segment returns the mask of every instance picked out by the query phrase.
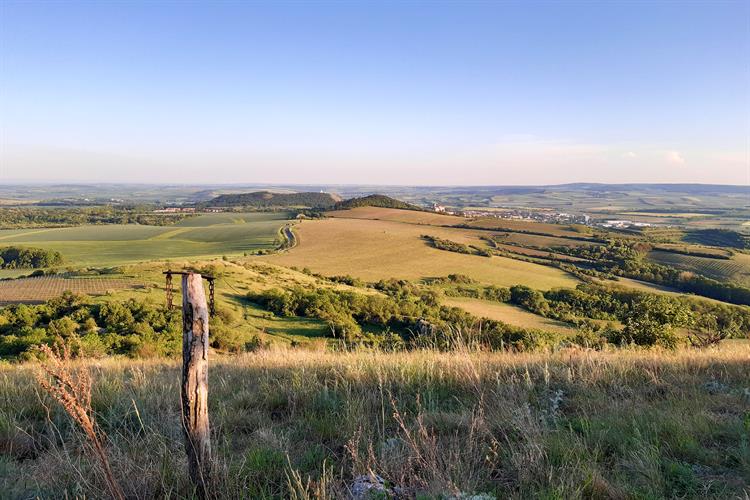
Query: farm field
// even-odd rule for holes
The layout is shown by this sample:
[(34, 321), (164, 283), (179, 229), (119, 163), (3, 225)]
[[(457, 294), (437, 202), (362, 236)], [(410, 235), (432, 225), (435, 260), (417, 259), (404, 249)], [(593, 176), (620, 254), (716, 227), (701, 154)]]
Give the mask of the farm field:
[(35, 277), (12, 280), (0, 281), (0, 305), (16, 303), (40, 303), (59, 296), (65, 291), (71, 291), (78, 294), (93, 295), (99, 295), (114, 291), (135, 287), (141, 285), (139, 281), (127, 278), (69, 278), (47, 277)]
[(297, 247), (278, 255), (262, 257), (265, 261), (285, 266), (309, 267), (312, 271), (328, 275), (350, 275), (369, 281), (391, 278), (411, 279), (416, 280), (427, 277), (444, 276), (450, 273), (464, 274), (483, 283), (505, 286), (523, 284), (540, 289), (568, 286), (573, 288), (579, 281), (559, 269), (500, 257), (484, 257), (454, 253), (432, 248), (420, 236), (425, 234), (451, 240), (459, 243), (485, 245), (479, 238), (480, 232), (462, 229), (432, 226), (428, 228), (419, 225), (377, 220), (333, 219), (305, 221), (294, 228), (299, 240)]
[(570, 236), (584, 238), (590, 235), (575, 230), (570, 226), (558, 224), (552, 224), (539, 222), (518, 220), (493, 218), (480, 218), (463, 221), (463, 224), (470, 227), (485, 228), (501, 231), (504, 229), (511, 231), (527, 231), (543, 233), (553, 236)]
[(617, 215), (636, 216), (641, 216), (657, 218), (689, 218), (706, 217), (710, 217), (714, 214), (705, 213), (691, 212), (636, 212), (621, 212)]
[(555, 258), (570, 262), (575, 262), (586, 263), (587, 259), (567, 255), (563, 254), (519, 246), (495, 242), (495, 248), (525, 256), (541, 258)]
[(747, 220), (750, 216), (750, 212), (743, 217), (731, 216), (732, 217), (720, 216), (703, 219), (689, 219), (685, 224), (686, 228), (699, 229), (724, 229), (738, 231), (746, 234), (750, 233), (750, 224), (747, 223)]
[[(622, 277), (617, 277), (617, 280), (609, 280), (597, 278), (592, 278), (592, 281), (609, 286), (628, 288), (635, 290), (654, 293), (663, 293), (673, 295), (684, 295), (677, 291), (668, 287), (655, 284), (639, 280)], [(694, 296), (700, 300), (713, 300), (704, 297)]]
[(576, 328), (565, 323), (537, 315), (510, 304), (479, 299), (460, 297), (446, 297), (441, 300), (444, 305), (460, 308), (479, 318), (487, 318), (501, 321), (514, 326), (571, 334), (576, 332)]
[(655, 250), (649, 253), (648, 258), (661, 264), (671, 266), (678, 269), (698, 273), (717, 280), (733, 282), (750, 287), (750, 255), (739, 253), (735, 254), (731, 259), (718, 259), (680, 254)]
[(428, 212), (377, 207), (358, 207), (353, 209), (326, 212), (327, 216), (341, 218), (366, 219), (411, 223), (412, 224), (422, 224), (444, 226), (452, 226), (464, 223), (467, 219), (461, 217)]
[(288, 221), (286, 213), (251, 213), (241, 214), (227, 213), (202, 215), (184, 220), (172, 226), (114, 225), (94, 225), (63, 228), (16, 230), (0, 230), (0, 245), (31, 246), (59, 251), (65, 260), (65, 265), (92, 266), (114, 266), (146, 260), (212, 256), (228, 254), (236, 254), (261, 249), (272, 249), (277, 242), (279, 229)]
[(693, 253), (699, 253), (712, 256), (725, 257), (732, 257), (733, 252), (725, 248), (710, 247), (697, 245), (675, 244), (668, 244), (659, 244), (654, 247), (654, 250), (662, 250), (671, 251), (674, 253), (679, 253), (681, 252), (686, 254)]
[[(450, 226), (466, 225), (470, 227), (485, 228), (500, 231), (529, 231), (549, 234), (549, 240), (544, 240), (545, 236), (538, 236), (540, 242), (562, 246), (582, 245), (588, 243), (579, 241), (560, 238), (554, 238), (554, 236), (564, 236), (586, 238), (588, 234), (579, 232), (565, 225), (507, 219), (500, 219), (491, 217), (467, 218), (430, 212), (424, 212), (377, 207), (360, 207), (349, 210), (326, 212), (331, 217), (390, 221), (421, 225)], [(520, 237), (527, 237), (532, 238), (537, 235), (527, 235), (520, 233), (509, 233)]]
[(591, 245), (594, 243), (584, 241), (550, 236), (546, 236), (511, 232), (507, 233), (500, 232), (496, 235), (503, 237), (497, 241), (513, 244), (544, 248), (563, 247), (579, 247)]
[(21, 276), (25, 276), (30, 274), (34, 271), (30, 269), (22, 268), (24, 269), (0, 269), (0, 280), (10, 278), (16, 278)]

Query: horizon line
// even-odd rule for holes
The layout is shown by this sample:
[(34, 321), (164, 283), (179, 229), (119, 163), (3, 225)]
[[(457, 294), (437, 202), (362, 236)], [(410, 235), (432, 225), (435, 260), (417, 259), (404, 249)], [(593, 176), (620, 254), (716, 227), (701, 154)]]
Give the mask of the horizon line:
[(18, 186), (31, 185), (48, 186), (52, 185), (63, 186), (74, 186), (78, 185), (93, 186), (101, 185), (112, 186), (135, 185), (154, 186), (215, 187), (234, 186), (238, 187), (267, 186), (310, 186), (323, 187), (327, 186), (344, 187), (398, 187), (421, 188), (509, 188), (558, 187), (587, 185), (598, 186), (631, 186), (635, 185), (646, 186), (708, 186), (750, 188), (750, 184), (735, 184), (688, 182), (588, 182), (584, 181), (549, 184), (411, 184), (359, 183), (290, 183), (258, 182), (209, 183), (199, 182), (149, 182), (145, 181), (123, 182), (74, 181), (0, 180), (0, 186)]

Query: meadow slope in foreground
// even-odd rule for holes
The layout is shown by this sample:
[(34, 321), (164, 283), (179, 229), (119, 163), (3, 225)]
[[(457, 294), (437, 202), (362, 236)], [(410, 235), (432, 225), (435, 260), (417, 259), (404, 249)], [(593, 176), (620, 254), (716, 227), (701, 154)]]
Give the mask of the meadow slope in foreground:
[[(446, 353), (419, 351), (408, 353), (330, 353), (293, 350), (265, 351), (232, 358), (213, 357), (210, 372), (210, 407), (216, 470), (212, 492), (223, 498), (346, 498), (355, 476), (376, 473), (405, 498), (449, 498), (481, 493), (507, 498), (742, 498), (750, 486), (750, 349), (746, 343), (729, 343), (719, 350), (661, 353), (657, 351), (593, 352), (569, 349), (552, 354)], [(107, 359), (78, 365), (92, 372), (95, 382), (92, 404), (109, 440), (107, 448), (115, 475), (130, 498), (190, 497), (179, 415), (179, 364), (174, 361), (134, 361)], [(0, 368), (0, 489), (5, 497), (72, 497), (84, 491), (93, 499), (107, 496), (101, 472), (90, 458), (85, 440), (48, 396), (40, 392), (34, 380), (35, 364)]]

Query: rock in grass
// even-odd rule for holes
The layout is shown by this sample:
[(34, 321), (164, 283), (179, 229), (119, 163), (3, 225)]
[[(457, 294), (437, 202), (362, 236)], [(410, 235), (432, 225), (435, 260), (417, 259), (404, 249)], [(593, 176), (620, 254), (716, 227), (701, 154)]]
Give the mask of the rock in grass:
[(384, 479), (378, 475), (360, 475), (355, 478), (350, 489), (352, 500), (365, 500), (373, 498), (390, 498), (392, 494), (391, 490), (387, 487)]

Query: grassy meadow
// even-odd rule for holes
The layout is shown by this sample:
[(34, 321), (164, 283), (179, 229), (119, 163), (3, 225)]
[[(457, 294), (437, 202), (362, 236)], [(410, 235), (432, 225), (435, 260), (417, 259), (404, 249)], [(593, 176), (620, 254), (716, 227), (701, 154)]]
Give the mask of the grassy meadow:
[(273, 249), (279, 242), (279, 230), (288, 220), (287, 213), (226, 213), (201, 215), (186, 219), (171, 226), (121, 225), (93, 225), (59, 228), (0, 230), (0, 245), (28, 246), (60, 251), (67, 265), (80, 266), (113, 266), (142, 261), (171, 258), (196, 258)]
[[(745, 343), (729, 343), (717, 350), (677, 352), (643, 351), (594, 352), (578, 350), (533, 354), (411, 352), (391, 354), (366, 352), (332, 353), (298, 350), (272, 350), (228, 358), (211, 355), (209, 399), (215, 466), (211, 492), (221, 498), (347, 498), (356, 476), (373, 474), (383, 477), (390, 491), (406, 498), (526, 498), (745, 498), (750, 487), (750, 347)], [(180, 423), (178, 362), (110, 359), (74, 364), (93, 375), (92, 406), (101, 429), (108, 435), (106, 447), (115, 477), (129, 498), (190, 498)], [(7, 498), (108, 497), (102, 473), (80, 432), (36, 383), (37, 364), (0, 367), (0, 492)]]
[(508, 303), (463, 297), (447, 297), (442, 299), (442, 303), (449, 306), (460, 308), (480, 318), (488, 318), (498, 320), (514, 326), (571, 334), (575, 333), (576, 329), (567, 323), (540, 316)]

